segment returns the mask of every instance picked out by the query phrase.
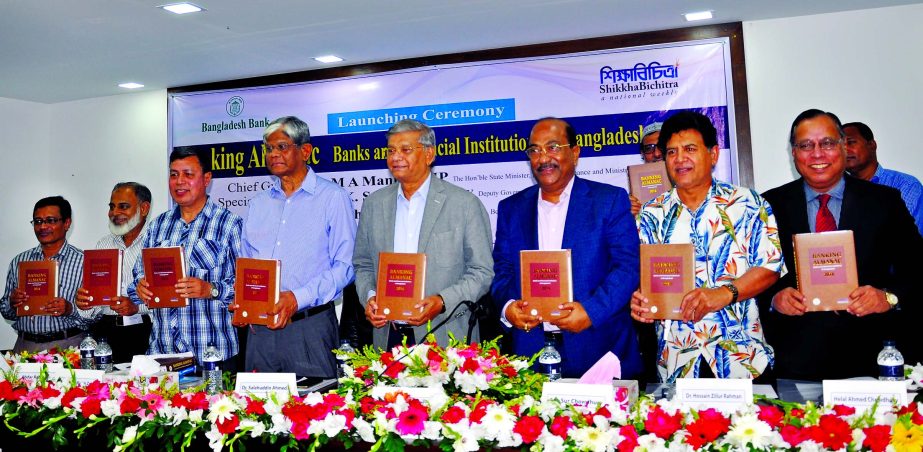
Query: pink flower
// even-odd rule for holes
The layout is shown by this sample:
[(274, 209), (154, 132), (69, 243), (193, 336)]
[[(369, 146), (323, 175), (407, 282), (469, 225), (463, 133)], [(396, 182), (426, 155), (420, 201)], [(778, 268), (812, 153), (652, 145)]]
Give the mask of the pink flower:
[(617, 446), (619, 452), (631, 452), (639, 445), (638, 440), (639, 435), (633, 425), (630, 424), (625, 426), (620, 427), (619, 434), (623, 439)]
[(44, 398), (40, 389), (41, 388), (35, 388), (22, 396), (19, 400), (20, 404), (27, 405), (36, 408), (43, 402)]
[(669, 415), (656, 405), (649, 413), (644, 425), (645, 429), (662, 439), (669, 439), (681, 426), (682, 414), (678, 413), (673, 415)]
[(761, 405), (759, 408), (758, 418), (775, 429), (780, 426), (784, 417), (784, 412), (779, 408), (773, 405)]
[(37, 354), (33, 356), (33, 360), (37, 363), (53, 363), (54, 361), (54, 357), (48, 354), (47, 354), (41, 353), (43, 354)]
[(564, 416), (556, 416), (553, 420), (548, 430), (553, 434), (563, 439), (566, 439), (569, 430), (574, 427), (573, 422), (570, 417)]
[(426, 409), (419, 401), (411, 401), (408, 408), (399, 415), (396, 426), (396, 430), (402, 435), (418, 435), (424, 430), (425, 422), (428, 418), (428, 414)]
[(163, 397), (155, 393), (148, 393), (141, 397), (140, 411), (138, 413), (139, 416), (145, 419), (153, 419), (159, 411), (163, 409), (166, 405)]

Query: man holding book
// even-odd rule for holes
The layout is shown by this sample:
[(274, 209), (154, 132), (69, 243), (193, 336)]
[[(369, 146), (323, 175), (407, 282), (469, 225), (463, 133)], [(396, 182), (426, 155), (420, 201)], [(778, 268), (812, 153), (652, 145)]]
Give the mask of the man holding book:
[(807, 312), (807, 303), (794, 274), (786, 275), (760, 298), (760, 302), (766, 321), (766, 334), (777, 353), (776, 372), (778, 377), (806, 380), (818, 380), (877, 375), (876, 358), (884, 339), (896, 339), (907, 363), (916, 363), (920, 358), (920, 340), (912, 336), (920, 320), (913, 279), (919, 277), (923, 241), (898, 190), (845, 175), (847, 164), (846, 136), (836, 115), (812, 108), (798, 115), (791, 126), (789, 139), (794, 165), (801, 178), (764, 193), (777, 216), (780, 239), (787, 266), (794, 269), (793, 234), (848, 230), (853, 232), (859, 286), (849, 294), (845, 311)]
[[(580, 153), (575, 130), (565, 120), (544, 117), (534, 125), (530, 134), (526, 155), (537, 184), (501, 201), (498, 208), (496, 239), (493, 253), (496, 275), (491, 288), (492, 295), (500, 310), (502, 323), (512, 331), (513, 351), (520, 355), (531, 356), (543, 348), (546, 338), (554, 341), (563, 358), (564, 377), (579, 377), (610, 350), (621, 362), (622, 378), (631, 379), (642, 371), (636, 336), (629, 314), (628, 304), (631, 292), (638, 284), (638, 240), (626, 191), (620, 188), (576, 177), (575, 171)], [(521, 288), (520, 250), (559, 250), (571, 249), (572, 301), (560, 304), (560, 317), (546, 319), (537, 315), (538, 310), (525, 300)]]
[[(709, 118), (699, 113), (685, 111), (673, 115), (664, 122), (657, 145), (665, 155), (666, 168), (675, 187), (645, 205), (637, 221), (641, 242), (645, 244), (693, 244), (693, 268), (681, 270), (694, 273), (694, 289), (682, 295), (679, 318), (655, 321), (659, 347), (657, 365), (661, 381), (670, 382), (686, 377), (756, 378), (764, 374), (773, 361), (773, 351), (764, 338), (755, 296), (773, 284), (786, 270), (779, 245), (772, 209), (755, 191), (715, 180), (711, 173), (720, 156), (716, 130)], [(635, 290), (631, 303), (632, 317), (637, 321), (651, 323), (654, 312), (647, 295)]]
[[(186, 276), (177, 280), (176, 295), (188, 299), (188, 306), (180, 308), (166, 308), (150, 309), (153, 326), (150, 341), (150, 352), (155, 354), (192, 352), (200, 363), (210, 343), (216, 347), (222, 360), (221, 368), (229, 372), (237, 368), (234, 359), (238, 352), (238, 341), (228, 308), (234, 297), (235, 260), (241, 253), (241, 237), (242, 219), (215, 203), (208, 197), (206, 190), (212, 176), (210, 162), (203, 152), (184, 147), (173, 150), (170, 156), (169, 191), (176, 206), (152, 219), (143, 243), (142, 248), (171, 247), (182, 247), (186, 266)], [(129, 285), (128, 293), (133, 302), (152, 306), (154, 298), (142, 263), (139, 259), (134, 268), (134, 281)]]
[[(19, 333), (13, 349), (16, 353), (25, 351), (34, 352), (57, 347), (62, 348), (78, 346), (89, 326), (88, 320), (81, 316), (74, 305), (75, 292), (80, 285), (82, 277), (83, 252), (67, 242), (66, 235), (71, 225), (71, 204), (60, 195), (40, 199), (34, 206), (31, 223), (39, 245), (15, 256), (9, 266), (4, 294), (0, 302), (0, 311), (5, 319), (12, 321), (12, 327)], [(19, 316), (16, 309), (25, 306), (29, 299), (26, 288), (19, 284), (19, 264), (31, 261), (55, 261), (57, 265), (57, 293), (48, 303), (39, 308), (40, 314)]]
[(292, 372), (301, 376), (332, 378), (336, 376), (336, 361), (332, 352), (338, 345), (337, 320), (333, 304), (354, 277), (352, 262), (356, 225), (353, 205), (348, 193), (337, 184), (320, 177), (306, 164), (312, 153), (309, 126), (297, 117), (289, 116), (276, 119), (265, 128), (263, 134), (267, 167), (274, 178), (269, 188), (251, 199), (243, 231), (243, 255), (247, 257), (278, 260), (281, 265), (279, 301), (269, 314), (273, 319), (267, 326), (250, 325), (246, 346), (246, 369), (264, 372)]
[[(657, 146), (657, 144), (662, 126), (663, 122), (654, 122), (644, 127), (640, 143), (640, 153), (644, 163), (651, 163), (664, 161), (663, 154)], [(640, 212), (642, 203), (633, 195), (629, 193), (629, 198), (631, 202), (631, 213), (636, 216)]]
[(137, 305), (127, 297), (127, 288), (133, 280), (133, 268), (140, 257), (147, 230), (146, 226), (152, 200), (151, 192), (147, 187), (136, 182), (120, 182), (115, 185), (111, 193), (108, 209), (108, 225), (110, 232), (96, 243), (96, 249), (114, 249), (122, 251), (121, 279), (118, 289), (120, 295), (115, 303), (108, 306), (94, 306), (86, 286), (77, 290), (76, 304), (83, 312), (84, 316), (93, 319), (94, 323), (91, 327), (91, 333), (96, 337), (106, 337), (113, 350), (113, 362), (131, 362), (133, 355), (144, 355), (149, 347), (149, 340), (152, 326), (148, 309), (145, 304)]
[[(449, 331), (459, 340), (466, 335), (468, 328), (468, 309), (455, 308), (466, 301), (476, 302), (488, 291), (493, 274), (493, 261), (490, 254), (491, 234), (489, 218), (483, 204), (470, 192), (434, 176), (431, 170), (436, 155), (434, 130), (419, 121), (408, 119), (395, 123), (387, 132), (387, 165), (396, 182), (369, 195), (363, 202), (353, 257), (356, 275), (356, 287), (367, 318), (374, 327), (373, 340), (377, 347), (390, 347), (406, 339), (411, 342), (424, 340), (427, 322), (437, 323), (453, 315), (444, 328), (434, 334), (439, 345), (446, 345)], [(389, 322), (383, 309), (378, 304), (375, 290), (379, 269), (379, 252), (422, 253), (426, 256), (426, 269), (423, 299), (413, 306), (413, 315), (403, 323)], [(475, 328), (469, 341), (478, 341), (479, 332)]]

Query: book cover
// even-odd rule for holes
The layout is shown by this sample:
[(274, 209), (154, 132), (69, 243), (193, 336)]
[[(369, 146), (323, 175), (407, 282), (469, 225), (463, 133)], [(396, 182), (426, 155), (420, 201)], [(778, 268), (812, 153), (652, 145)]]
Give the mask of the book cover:
[(573, 293), (571, 255), (571, 249), (563, 250), (520, 250), (520, 282), (522, 299), (529, 302), (530, 314), (541, 317), (545, 321), (552, 321), (563, 314), (557, 307), (562, 304), (573, 301)]
[(188, 299), (179, 295), (176, 290), (175, 286), (178, 280), (186, 276), (186, 270), (185, 259), (182, 246), (175, 247), (147, 248), (142, 249), (142, 257), (146, 280), (154, 296), (148, 306), (150, 308), (171, 308), (188, 306)]
[(28, 296), (28, 300), (17, 308), (17, 315), (21, 317), (26, 316), (49, 315), (42, 309), (54, 298), (58, 296), (58, 262), (53, 260), (43, 260), (39, 261), (23, 261), (18, 264), (18, 285)]
[(184, 369), (196, 366), (196, 359), (192, 356), (181, 356), (179, 357), (164, 357), (152, 358), (160, 364), (162, 371), (169, 372), (177, 372)]
[(656, 197), (662, 193), (672, 189), (672, 184), (669, 179), (664, 161), (655, 162), (628, 166), (628, 174), (631, 194), (637, 198), (642, 204)]
[(853, 232), (848, 230), (817, 233), (794, 234), (793, 239), (798, 289), (805, 297), (807, 311), (822, 311), (845, 310), (849, 303), (849, 294), (858, 287), (858, 281)]
[(95, 249), (84, 251), (83, 286), (89, 293), (89, 305), (94, 306), (106, 306), (115, 304), (119, 297), (121, 284), (123, 251), (116, 249)]
[(648, 318), (663, 320), (667, 319), (678, 320), (682, 319), (681, 305), (683, 297), (695, 288), (694, 273), (694, 246), (690, 244), (641, 244), (640, 249), (640, 292), (646, 296), (650, 302)]
[(376, 299), (382, 314), (386, 316), (388, 320), (405, 320), (415, 315), (413, 306), (424, 298), (426, 266), (426, 256), (422, 253), (400, 253), (380, 252), (379, 257), (378, 274), (376, 290)]
[(235, 301), (239, 306), (234, 312), (234, 321), (240, 323), (267, 325), (274, 322), (277, 316), (269, 315), (279, 301), (281, 265), (279, 260), (272, 259), (238, 258), (236, 262), (235, 293)]

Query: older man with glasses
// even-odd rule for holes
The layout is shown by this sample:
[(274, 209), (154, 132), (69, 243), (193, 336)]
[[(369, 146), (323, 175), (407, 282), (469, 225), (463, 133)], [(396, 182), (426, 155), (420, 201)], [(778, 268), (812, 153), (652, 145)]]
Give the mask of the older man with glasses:
[[(32, 224), (35, 235), (39, 242), (37, 247), (24, 251), (13, 258), (8, 269), (6, 288), (0, 303), (0, 311), (5, 319), (13, 321), (12, 326), (18, 335), (13, 352), (33, 352), (54, 348), (77, 347), (90, 323), (74, 306), (76, 292), (82, 281), (83, 252), (67, 242), (66, 235), (71, 225), (71, 207), (69, 202), (60, 195), (41, 199), (34, 205)], [(28, 301), (28, 295), (23, 287), (18, 286), (19, 263), (27, 261), (36, 261), (53, 260), (58, 262), (58, 295), (36, 315), (24, 317), (17, 316), (17, 308)]]

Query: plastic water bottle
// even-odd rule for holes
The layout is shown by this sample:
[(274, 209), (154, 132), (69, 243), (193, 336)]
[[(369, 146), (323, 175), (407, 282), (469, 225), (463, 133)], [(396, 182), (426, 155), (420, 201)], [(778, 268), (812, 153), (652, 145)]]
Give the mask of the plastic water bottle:
[(879, 371), (879, 380), (886, 381), (904, 381), (904, 359), (901, 353), (895, 347), (895, 342), (892, 340), (885, 340), (883, 348), (878, 355), (877, 360)]
[[(336, 354), (336, 358), (338, 366), (337, 372), (338, 378), (342, 378), (346, 376), (346, 368), (348, 359), (345, 355), (341, 354)], [(340, 341), (340, 345), (337, 350), (342, 353), (354, 353), (355, 350), (347, 339), (343, 339)]]
[(203, 357), (203, 375), (206, 380), (206, 392), (209, 394), (216, 394), (223, 390), (222, 373), (220, 366), (221, 358), (217, 349), (213, 344), (209, 344)]
[(545, 345), (539, 357), (539, 362), (540, 372), (548, 377), (549, 381), (554, 381), (559, 380), (562, 376), (562, 359), (561, 355), (554, 345), (555, 343), (553, 338), (547, 338), (545, 341)]
[(91, 335), (87, 334), (85, 338), (81, 342), (79, 346), (80, 354), (80, 365), (81, 369), (95, 370), (95, 352), (98, 345)]
[(95, 362), (97, 370), (103, 370), (110, 373), (113, 369), (112, 354), (112, 349), (108, 343), (106, 338), (101, 337), (95, 350)]

